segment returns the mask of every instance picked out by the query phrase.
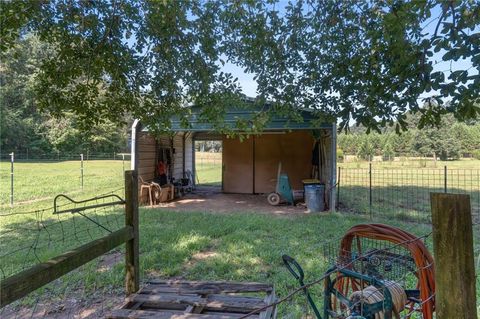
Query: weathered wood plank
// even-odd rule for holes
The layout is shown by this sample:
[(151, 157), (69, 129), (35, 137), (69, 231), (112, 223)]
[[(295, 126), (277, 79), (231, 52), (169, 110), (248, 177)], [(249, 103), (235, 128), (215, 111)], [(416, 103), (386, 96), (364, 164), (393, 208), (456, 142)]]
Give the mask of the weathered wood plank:
[(158, 311), (140, 310), (118, 309), (120, 310), (115, 310), (105, 317), (108, 319), (231, 319), (238, 318), (240, 315), (220, 314), (196, 314), (182, 313), (166, 311)]
[(436, 293), (435, 300), (437, 317), (441, 319), (446, 318), (461, 318), (466, 319), (477, 318), (476, 299), (476, 287), (473, 244), (472, 219), (470, 201), (470, 196), (461, 194), (431, 193), (431, 200), (434, 252), (435, 258), (435, 271)]
[[(258, 283), (231, 282), (219, 281), (215, 282), (205, 281), (159, 280), (149, 280), (147, 285), (141, 288), (138, 293), (127, 298), (128, 302), (121, 308), (125, 310), (131, 310), (138, 305), (137, 311), (147, 311), (148, 313), (130, 312), (131, 318), (135, 318), (140, 314), (150, 316), (144, 318), (156, 318), (155, 314), (162, 318), (193, 318), (182, 316), (197, 314), (202, 318), (238, 318), (252, 311), (258, 312), (248, 318), (258, 318), (270, 319), (274, 316), (275, 308), (259, 310), (275, 300), (273, 285)], [(243, 294), (254, 292), (262, 297)]]
[(235, 296), (228, 296), (212, 295), (207, 296), (207, 301), (204, 308), (210, 311), (212, 310), (226, 312), (236, 312), (247, 313), (260, 308), (266, 306), (262, 298), (250, 298)]
[[(276, 308), (276, 306), (272, 306), (261, 312), (260, 313), (259, 318), (262, 319), (267, 319), (271, 318)], [(276, 301), (275, 292), (273, 289), (272, 292), (267, 295), (264, 300), (264, 302), (266, 305), (270, 305), (274, 303)]]
[(164, 295), (156, 294), (152, 295), (142, 294), (136, 294), (128, 298), (131, 302), (147, 303), (151, 305), (168, 303), (175, 304), (179, 304), (197, 306), (203, 305), (207, 302), (205, 299), (198, 296), (185, 296), (174, 294), (162, 294)]
[[(174, 294), (136, 294), (128, 299), (135, 303), (142, 303), (142, 306), (159, 308), (170, 309), (170, 305), (184, 305), (184, 309), (188, 306), (196, 306), (201, 307), (207, 311), (238, 312), (247, 313), (266, 306), (262, 298), (250, 298), (235, 296), (210, 295), (205, 298), (197, 296), (186, 296)], [(178, 307), (173, 308), (178, 310)]]
[(169, 288), (177, 288), (183, 291), (195, 291), (195, 293), (199, 293), (197, 291), (203, 290), (207, 293), (224, 293), (247, 292), (271, 292), (273, 289), (272, 285), (260, 283), (252, 282), (230, 282), (218, 281), (214, 282), (198, 281), (163, 280), (154, 280), (156, 279), (147, 281), (148, 284), (155, 285), (159, 285), (155, 288), (161, 289), (162, 287)]
[(0, 308), (18, 299), (73, 270), (86, 263), (118, 246), (133, 238), (134, 237), (133, 228), (127, 226), (104, 237), (93, 241), (63, 254), (43, 263), (39, 264), (8, 278), (1, 281), (0, 286)]
[(222, 288), (224, 289), (212, 287), (191, 288), (185, 287), (187, 288), (179, 288), (160, 286), (150, 285), (143, 288), (143, 292), (146, 293), (156, 294), (157, 293), (173, 293), (185, 295), (186, 294), (198, 294), (205, 295), (225, 293), (260, 292), (265, 292), (265, 290), (259, 288), (241, 289), (232, 287), (230, 288)]
[(133, 237), (126, 242), (126, 246), (125, 261), (126, 271), (125, 286), (127, 295), (137, 292), (139, 289), (139, 228), (138, 205), (138, 177), (136, 171), (128, 170), (130, 171), (125, 171), (125, 199), (126, 203), (125, 208), (125, 224), (133, 229)]

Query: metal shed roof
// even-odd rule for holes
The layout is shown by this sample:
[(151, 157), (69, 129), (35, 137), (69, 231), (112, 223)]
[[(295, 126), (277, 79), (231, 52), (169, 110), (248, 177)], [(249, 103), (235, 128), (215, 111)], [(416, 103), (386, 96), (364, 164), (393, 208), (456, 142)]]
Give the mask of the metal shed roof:
[[(323, 123), (318, 125), (318, 119), (310, 109), (300, 109), (302, 117), (300, 121), (290, 119), (286, 117), (278, 116), (274, 115), (267, 123), (263, 131), (295, 130), (306, 129), (332, 129), (332, 123)], [(186, 128), (182, 124), (178, 116), (171, 119), (171, 126), (170, 131), (175, 132), (197, 132), (212, 131), (214, 126), (201, 118), (201, 107), (191, 106), (188, 111), (190, 113), (187, 117), (190, 126)], [(239, 108), (231, 107), (225, 111), (223, 126), (237, 131), (236, 125), (237, 121), (249, 121), (263, 112), (265, 112), (265, 108), (262, 110), (251, 108)]]

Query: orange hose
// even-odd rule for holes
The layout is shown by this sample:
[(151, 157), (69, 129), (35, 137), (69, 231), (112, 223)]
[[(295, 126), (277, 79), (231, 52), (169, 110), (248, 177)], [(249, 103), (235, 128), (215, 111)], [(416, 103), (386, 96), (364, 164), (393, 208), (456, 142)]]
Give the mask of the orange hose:
[[(412, 234), (395, 227), (382, 224), (361, 224), (353, 227), (346, 233), (341, 242), (340, 257), (350, 259), (353, 240), (357, 239), (356, 243), (357, 249), (361, 249), (359, 238), (365, 238), (388, 241), (403, 247), (409, 250), (415, 262), (417, 269), (415, 273), (418, 280), (417, 284), (417, 288), (420, 292), (420, 299), (424, 302), (421, 307), (424, 319), (433, 319), (433, 314), (435, 307), (434, 292), (435, 294), (435, 282), (433, 258), (422, 241)], [(336, 287), (342, 294), (346, 294), (351, 283), (352, 290), (355, 291), (363, 289), (354, 278), (349, 278), (345, 277), (338, 280)]]

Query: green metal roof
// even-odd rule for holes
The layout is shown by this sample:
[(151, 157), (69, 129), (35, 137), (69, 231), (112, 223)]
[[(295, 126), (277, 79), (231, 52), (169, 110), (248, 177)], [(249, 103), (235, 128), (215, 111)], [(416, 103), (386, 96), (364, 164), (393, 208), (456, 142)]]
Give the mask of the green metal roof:
[[(318, 119), (312, 111), (308, 109), (300, 109), (301, 118), (300, 121), (290, 119), (286, 117), (278, 116), (274, 115), (267, 123), (263, 130), (268, 131), (312, 129), (332, 129), (332, 123), (323, 123), (318, 125)], [(182, 126), (182, 124), (178, 117), (171, 118), (171, 127), (170, 131), (175, 132), (197, 132), (210, 131), (214, 130), (213, 125), (201, 119), (201, 108), (193, 106), (188, 109), (190, 114), (187, 118), (190, 126), (186, 128)], [(236, 126), (237, 121), (248, 121), (265, 111), (262, 110), (258, 110), (251, 108), (239, 108), (231, 107), (225, 111), (225, 113), (222, 125), (233, 130), (239, 130)]]

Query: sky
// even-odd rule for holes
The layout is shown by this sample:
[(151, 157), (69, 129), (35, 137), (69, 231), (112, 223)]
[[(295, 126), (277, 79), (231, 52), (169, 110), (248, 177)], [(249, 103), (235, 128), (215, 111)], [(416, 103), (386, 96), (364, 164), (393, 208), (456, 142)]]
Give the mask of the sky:
[[(434, 72), (441, 71), (445, 73), (445, 78), (448, 78), (450, 71), (461, 70), (469, 70), (469, 75), (478, 74), (478, 70), (472, 67), (470, 59), (451, 62), (442, 61), (442, 57), (445, 52), (440, 51), (440, 52), (435, 53), (431, 59), (434, 63)], [(253, 79), (254, 75), (246, 73), (241, 67), (227, 62), (223, 67), (221, 71), (231, 73), (235, 78), (236, 76), (244, 94), (251, 97), (256, 97), (257, 82)], [(424, 25), (424, 30), (428, 35), (433, 35), (437, 24), (438, 18), (441, 14), (441, 8), (440, 5), (433, 9), (431, 17)], [(281, 8), (286, 5), (287, 1), (280, 1), (280, 12), (285, 11)], [(480, 26), (478, 26), (472, 31), (466, 31), (469, 32), (480, 32)], [(428, 95), (434, 94), (437, 92), (430, 92)], [(426, 97), (426, 94), (422, 97)]]

